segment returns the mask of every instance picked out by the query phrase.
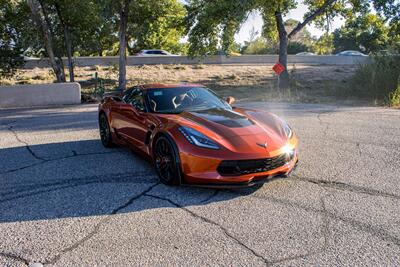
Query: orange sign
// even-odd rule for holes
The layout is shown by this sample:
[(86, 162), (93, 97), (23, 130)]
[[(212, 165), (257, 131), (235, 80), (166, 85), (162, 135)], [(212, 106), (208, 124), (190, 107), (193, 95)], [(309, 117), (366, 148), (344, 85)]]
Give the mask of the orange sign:
[(276, 74), (279, 75), (285, 70), (285, 68), (282, 64), (278, 62), (278, 63), (275, 64), (272, 69), (273, 69)]

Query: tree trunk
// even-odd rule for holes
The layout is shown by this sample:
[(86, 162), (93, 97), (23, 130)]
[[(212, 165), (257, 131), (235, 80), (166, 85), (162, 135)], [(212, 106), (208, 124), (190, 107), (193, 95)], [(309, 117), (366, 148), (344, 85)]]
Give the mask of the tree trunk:
[(27, 0), (27, 3), (31, 10), (33, 16), (32, 16), (39, 29), (40, 29), (43, 36), (43, 40), (46, 50), (49, 57), (50, 63), (53, 69), (57, 79), (57, 82), (65, 82), (65, 78), (64, 69), (58, 64), (54, 53), (51, 33), (50, 32), (49, 25), (45, 21), (41, 13), (41, 9), (37, 1), (38, 0)]
[(70, 82), (74, 82), (74, 68), (73, 55), (72, 44), (70, 28), (67, 24), (66, 26), (65, 24), (64, 29), (65, 43), (66, 47), (68, 60), (68, 64), (69, 72)]
[(119, 41), (120, 45), (119, 50), (119, 90), (123, 91), (124, 90), (126, 89), (126, 53), (127, 41), (126, 39), (127, 25), (129, 9), (129, 0), (124, 0), (122, 5), (120, 8), (120, 18), (119, 37)]
[(55, 2), (55, 5), (57, 13), (64, 31), (64, 43), (68, 60), (69, 77), (70, 81), (70, 82), (74, 82), (74, 66), (73, 59), (72, 54), (73, 56), (72, 45), (72, 41), (70, 28), (68, 24), (65, 20), (61, 11), (61, 10), (60, 6), (58, 2)]
[(287, 70), (287, 55), (288, 39), (288, 35), (283, 23), (282, 13), (276, 11), (275, 15), (279, 36), (279, 63), (283, 65), (285, 69), (279, 76), (279, 89), (285, 89), (289, 88), (289, 84), (290, 82), (289, 78), (289, 74)]
[(321, 15), (326, 9), (334, 4), (338, 0), (326, 0), (323, 5), (306, 18), (303, 22), (300, 23), (288, 34), (285, 28), (283, 19), (282, 14), (279, 10), (275, 12), (275, 17), (278, 31), (279, 35), (279, 62), (285, 67), (285, 71), (280, 74), (279, 79), (279, 88), (282, 89), (288, 88), (290, 84), (289, 74), (287, 70), (287, 53), (288, 41), (295, 35), (300, 31), (309, 23), (314, 20), (317, 16)]

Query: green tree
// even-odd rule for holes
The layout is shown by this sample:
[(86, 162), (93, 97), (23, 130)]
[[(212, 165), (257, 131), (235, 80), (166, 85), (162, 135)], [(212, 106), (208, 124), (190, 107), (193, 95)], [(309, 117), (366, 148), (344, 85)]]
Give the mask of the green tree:
[(360, 50), (366, 53), (376, 52), (387, 48), (389, 39), (389, 28), (385, 24), (384, 20), (377, 15), (373, 14), (366, 14), (346, 21), (346, 24), (333, 32), (333, 41), (336, 53), (345, 50)]
[(119, 89), (123, 91), (126, 87), (126, 61), (127, 51), (129, 47), (128, 42), (133, 43), (132, 50), (139, 50), (148, 46), (153, 46), (158, 48), (167, 49), (174, 51), (178, 51), (179, 41), (183, 33), (183, 26), (179, 26), (183, 22), (184, 10), (181, 4), (174, 0), (159, 1), (153, 0), (148, 1), (144, 0), (126, 0), (112, 1), (110, 0), (105, 2), (114, 12), (111, 16), (115, 17), (118, 25), (119, 49)]
[(51, 17), (43, 1), (33, 0), (27, 0), (27, 3), (30, 9), (32, 14), (32, 18), (41, 34), (43, 44), (46, 49), (47, 54), (51, 65), (57, 78), (57, 82), (65, 82), (65, 76), (63, 64), (61, 58), (57, 57), (54, 43), (55, 39), (55, 35), (54, 30), (52, 26)]
[(321, 55), (325, 55), (332, 54), (334, 50), (333, 39), (333, 34), (325, 33), (319, 37), (313, 44), (312, 47), (312, 51), (317, 54)]
[[(42, 54), (42, 56), (48, 56), (58, 81), (63, 82), (65, 78), (63, 62), (61, 58), (67, 55), (70, 81), (74, 81), (74, 73), (73, 56), (77, 50), (89, 47), (84, 44), (94, 44), (89, 40), (93, 39), (98, 28), (103, 28), (101, 24), (100, 8), (98, 1), (90, 0), (73, 0), (69, 1), (63, 0), (26, 0), (32, 14), (28, 17), (39, 27), (19, 27), (18, 29), (24, 41), (24, 48), (31, 53), (38, 54)], [(31, 37), (36, 36), (39, 32), (39, 42), (34, 42), (35, 46), (29, 41)], [(85, 51), (80, 51), (80, 55), (85, 54)], [(23, 1), (16, 1), (21, 3), (21, 9)]]
[(58, 40), (59, 40), (58, 47), (62, 55), (66, 55), (68, 59), (68, 64), (70, 81), (74, 81), (74, 73), (73, 56), (76, 50), (76, 47), (80, 48), (79, 45), (85, 43), (94, 37), (89, 37), (96, 33), (97, 25), (101, 25), (102, 23), (100, 8), (97, 1), (89, 0), (41, 0), (43, 7), (46, 8), (53, 18), (53, 29)]
[(295, 41), (290, 41), (287, 48), (287, 53), (290, 54), (296, 54), (302, 52), (309, 51), (310, 49), (310, 47), (305, 44), (301, 42)]
[(0, 0), (0, 77), (12, 75), (16, 69), (23, 63), (22, 52), (23, 52), (20, 44), (18, 40), (18, 33), (14, 29), (14, 23), (16, 18), (15, 15), (17, 15), (16, 6), (12, 2), (5, 0)]
[[(189, 35), (189, 40), (191, 44), (189, 51), (191, 55), (202, 54), (206, 54), (208, 51), (215, 50), (220, 44), (224, 50), (230, 49), (229, 44), (232, 40), (233, 34), (237, 32), (242, 24), (246, 19), (249, 13), (256, 10), (262, 14), (264, 22), (264, 36), (272, 39), (279, 39), (279, 62), (287, 68), (287, 49), (289, 41), (295, 37), (307, 24), (314, 21), (320, 27), (325, 29), (329, 32), (331, 21), (336, 16), (341, 16), (347, 18), (355, 18), (370, 11), (374, 5), (378, 12), (384, 13), (388, 20), (392, 21), (398, 21), (399, 7), (398, 0), (303, 0), (309, 11), (305, 15), (303, 21), (299, 23), (290, 31), (286, 30), (282, 17), (297, 6), (297, 1), (293, 0), (249, 0), (245, 1), (239, 0), (232, 1), (228, 0), (213, 1), (201, 0), (189, 0), (187, 7), (188, 11), (187, 22), (187, 31)], [(281, 74), (280, 87), (284, 87), (288, 86), (289, 76), (288, 72), (286, 70)]]
[[(200, 54), (205, 54), (210, 51), (215, 51), (220, 44), (222, 49), (228, 51), (231, 47), (233, 41), (233, 37), (247, 17), (249, 13), (255, 10), (261, 12), (264, 22), (264, 35), (270, 39), (275, 40), (279, 39), (279, 62), (287, 69), (287, 49), (289, 41), (309, 23), (320, 16), (337, 1), (331, 0), (322, 1), (316, 0), (307, 3), (314, 8), (304, 19), (304, 21), (299, 23), (288, 33), (283, 20), (283, 16), (296, 7), (296, 1), (292, 0), (278, 0), (270, 1), (260, 0), (242, 1), (238, 0), (232, 1), (224, 0), (218, 1), (196, 0), (189, 0), (187, 7), (188, 11), (187, 22), (187, 31), (191, 45), (188, 52), (193, 55)], [(280, 87), (287, 87), (289, 84), (289, 74), (286, 69), (281, 75), (280, 83)]]
[(243, 54), (255, 55), (264, 54), (271, 54), (275, 53), (277, 49), (276, 44), (275, 42), (271, 43), (267, 38), (261, 37), (259, 37), (254, 40), (250, 42), (245, 41), (245, 45), (243, 49)]
[(135, 53), (143, 49), (164, 49), (174, 53), (179, 53), (182, 49), (180, 42), (185, 30), (184, 20), (186, 13), (184, 6), (176, 0), (167, 0), (161, 1), (155, 0), (141, 1), (136, 1), (135, 8), (130, 15), (128, 21), (129, 25), (127, 34), (128, 34), (129, 41), (132, 45), (128, 48), (130, 53)]

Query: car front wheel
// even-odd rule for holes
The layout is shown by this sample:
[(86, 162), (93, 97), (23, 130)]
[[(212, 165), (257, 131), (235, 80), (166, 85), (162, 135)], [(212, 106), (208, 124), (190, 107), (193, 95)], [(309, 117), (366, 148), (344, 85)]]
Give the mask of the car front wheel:
[(161, 136), (156, 140), (154, 148), (154, 164), (158, 175), (159, 175), (161, 182), (167, 185), (178, 185), (180, 180), (180, 175), (179, 162), (176, 160), (178, 152), (173, 145), (170, 140), (163, 136)]

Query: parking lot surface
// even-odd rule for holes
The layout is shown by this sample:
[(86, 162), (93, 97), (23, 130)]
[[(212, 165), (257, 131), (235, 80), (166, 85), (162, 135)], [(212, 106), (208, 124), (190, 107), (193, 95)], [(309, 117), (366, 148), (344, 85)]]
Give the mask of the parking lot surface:
[(127, 149), (122, 148), (104, 149), (100, 143), (97, 127), (97, 105), (83, 105), (44, 109), (0, 110), (0, 266), (24, 266), (35, 263), (61, 266), (126, 265), (145, 266), (203, 266), (207, 265), (234, 266), (400, 266), (400, 110), (363, 107), (342, 107), (299, 104), (248, 103), (241, 105), (273, 111), (288, 121), (300, 139), (300, 165), (290, 178), (273, 180), (259, 188), (236, 190), (220, 190), (183, 187), (168, 187), (160, 184), (152, 166)]

